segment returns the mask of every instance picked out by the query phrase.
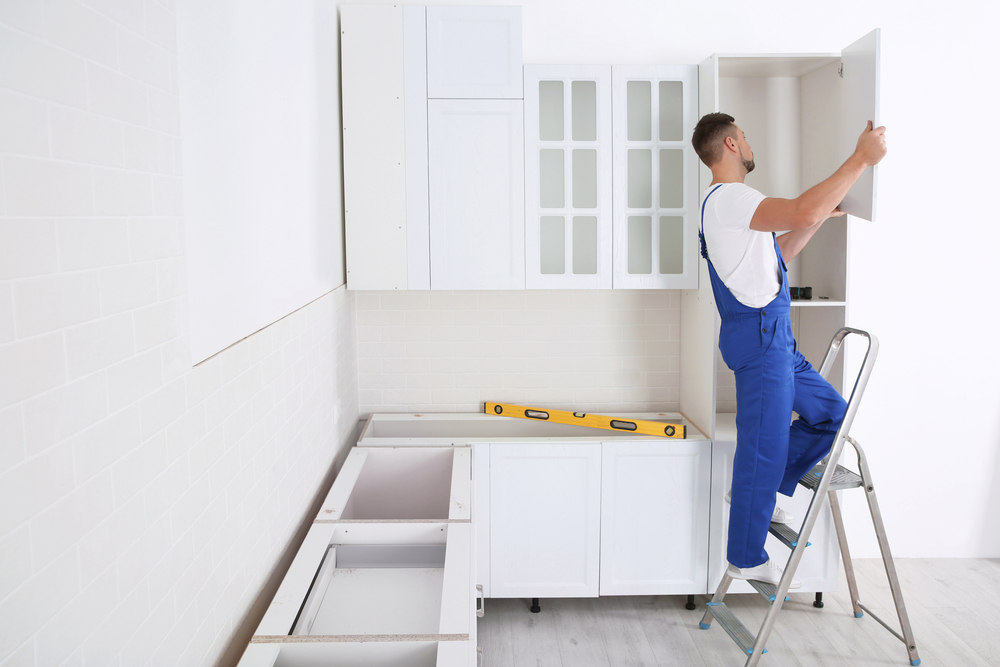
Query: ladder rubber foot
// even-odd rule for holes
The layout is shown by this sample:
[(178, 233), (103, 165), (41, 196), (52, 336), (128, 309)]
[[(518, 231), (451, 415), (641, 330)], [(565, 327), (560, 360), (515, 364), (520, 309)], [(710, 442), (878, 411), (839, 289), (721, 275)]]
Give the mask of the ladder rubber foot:
[(858, 612), (856, 613), (855, 614), (855, 618), (861, 618), (865, 615), (864, 614), (863, 612)]
[(699, 622), (699, 626), (701, 629), (706, 630), (710, 628), (711, 626), (710, 624), (702, 622)]
[(910, 664), (914, 666), (915, 667), (919, 665), (920, 665), (921, 661), (920, 659), (914, 659), (916, 660), (912, 660)]

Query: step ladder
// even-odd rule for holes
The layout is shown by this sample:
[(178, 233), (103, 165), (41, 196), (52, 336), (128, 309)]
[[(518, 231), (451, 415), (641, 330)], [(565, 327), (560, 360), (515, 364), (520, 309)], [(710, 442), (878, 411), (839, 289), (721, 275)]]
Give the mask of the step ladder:
[[(699, 625), (708, 630), (714, 617), (747, 656), (745, 667), (757, 665), (765, 651), (765, 646), (787, 594), (825, 499), (829, 500), (855, 616), (860, 619), (866, 612), (905, 645), (911, 665), (921, 664), (917, 651), (865, 455), (860, 445), (848, 435), (878, 351), (878, 340), (867, 332), (850, 328), (842, 328), (834, 335), (819, 372), (824, 378), (828, 376), (845, 339), (851, 334), (867, 340), (867, 349), (849, 398), (845, 415), (828, 456), (798, 482), (815, 492), (799, 532), (784, 524), (771, 523), (770, 532), (791, 549), (783, 575), (777, 586), (765, 582), (748, 581), (769, 602), (769, 609), (756, 635), (752, 634), (723, 601), (734, 578), (725, 573)], [(901, 629), (900, 633), (873, 613), (860, 600), (837, 495), (838, 490), (864, 488)], [(850, 443), (857, 455), (859, 474), (837, 464), (846, 443)]]

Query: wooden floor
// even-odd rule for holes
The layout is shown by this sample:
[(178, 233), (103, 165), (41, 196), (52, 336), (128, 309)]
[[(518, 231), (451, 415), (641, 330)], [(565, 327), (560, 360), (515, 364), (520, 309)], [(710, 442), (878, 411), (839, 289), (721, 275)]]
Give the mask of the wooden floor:
[[(717, 667), (743, 665), (744, 657), (723, 629), (716, 624), (706, 631), (698, 627), (708, 596), (696, 596), (697, 610), (685, 610), (685, 596), (641, 596), (541, 600), (541, 613), (529, 613), (530, 599), (487, 599), (485, 617), (479, 620), (479, 641), (486, 667), (675, 665)], [(1000, 560), (968, 559), (899, 559), (897, 568), (922, 667), (935, 665), (963, 667), (1000, 665)], [(760, 666), (765, 667), (831, 665), (856, 667), (909, 665), (904, 645), (867, 615), (857, 620), (853, 615), (845, 582), (839, 591), (824, 594), (825, 608), (813, 607), (814, 594), (792, 594), (780, 613)], [(880, 559), (855, 561), (861, 603), (899, 628)], [(766, 602), (756, 594), (729, 596), (726, 601), (753, 633), (766, 613)]]

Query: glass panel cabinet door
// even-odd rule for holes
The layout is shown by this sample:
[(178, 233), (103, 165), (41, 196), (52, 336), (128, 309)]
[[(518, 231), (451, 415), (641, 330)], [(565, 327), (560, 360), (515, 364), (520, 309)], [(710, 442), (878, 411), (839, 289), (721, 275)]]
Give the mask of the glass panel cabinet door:
[(612, 68), (613, 130), (613, 220), (613, 288), (694, 289), (698, 281), (698, 162), (689, 140), (697, 119), (697, 66), (617, 66)]
[(527, 288), (589, 288), (608, 289), (612, 287), (612, 173), (611, 68), (607, 66), (526, 66), (524, 70), (525, 172), (525, 281)]

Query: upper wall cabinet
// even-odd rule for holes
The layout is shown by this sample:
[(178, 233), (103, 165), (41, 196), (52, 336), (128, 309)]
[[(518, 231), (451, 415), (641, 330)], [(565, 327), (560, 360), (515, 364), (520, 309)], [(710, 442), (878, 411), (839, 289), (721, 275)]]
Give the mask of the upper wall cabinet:
[(521, 7), (473, 7), (443, 6), (427, 8), (427, 44), (428, 98), (475, 98), (522, 99)]
[[(745, 182), (768, 196), (792, 198), (833, 174), (850, 155), (868, 119), (879, 125), (879, 31), (875, 30), (837, 53), (776, 55), (772, 54), (718, 55), (710, 58), (699, 67), (700, 114), (719, 111), (733, 115), (753, 148), (756, 167)], [(812, 299), (792, 300), (792, 327), (801, 352), (814, 363), (822, 359), (833, 333), (849, 321), (848, 280), (849, 219), (843, 216), (826, 222), (796, 258), (788, 263), (789, 284), (793, 287), (811, 287)], [(877, 167), (867, 170), (839, 206), (851, 216), (866, 220), (875, 219)], [(682, 321), (701, 321), (707, 316), (717, 318), (709, 283), (703, 280), (699, 298), (687, 300), (682, 307)], [(699, 350), (697, 366), (699, 374), (712, 374), (717, 353), (714, 347)], [(843, 360), (841, 356), (830, 374), (831, 383), (840, 389), (843, 382)], [(718, 383), (731, 386), (734, 382), (728, 369), (720, 366)], [(708, 386), (701, 393), (700, 404), (715, 402)], [(711, 181), (710, 171), (701, 169), (703, 192)], [(704, 415), (704, 409), (688, 406), (684, 411)]]
[(537, 288), (636, 288), (687, 289), (697, 287), (697, 160), (688, 138), (697, 118), (697, 68), (690, 66), (525, 66), (525, 212), (526, 285)]
[(520, 7), (432, 7), (365, 4), (341, 6), (343, 138), (348, 289), (367, 290), (430, 289), (523, 289), (523, 125), (520, 32)]

